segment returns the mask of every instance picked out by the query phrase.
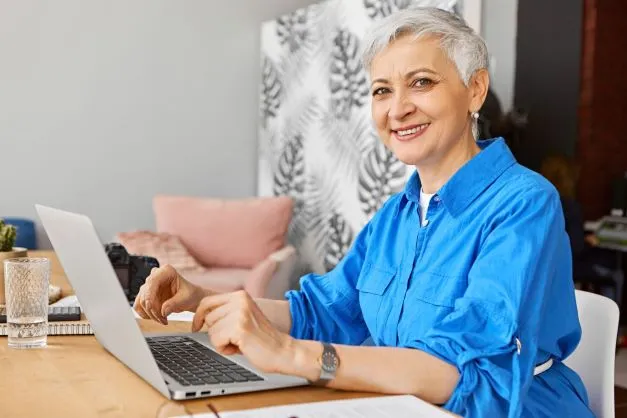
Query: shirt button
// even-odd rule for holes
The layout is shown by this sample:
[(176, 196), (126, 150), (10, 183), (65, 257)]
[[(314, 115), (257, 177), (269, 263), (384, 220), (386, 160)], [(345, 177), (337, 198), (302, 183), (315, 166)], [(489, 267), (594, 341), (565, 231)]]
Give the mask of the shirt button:
[(441, 201), (440, 200), (439, 196), (435, 195), (437, 196), (434, 196), (433, 201), (437, 203)]
[(427, 219), (425, 219), (422, 224), (423, 227), (425, 227), (429, 224), (429, 220)]

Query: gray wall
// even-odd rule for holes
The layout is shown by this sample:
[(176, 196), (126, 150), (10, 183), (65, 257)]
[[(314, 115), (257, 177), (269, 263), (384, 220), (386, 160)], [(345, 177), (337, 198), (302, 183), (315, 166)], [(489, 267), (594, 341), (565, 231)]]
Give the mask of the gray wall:
[(488, 47), (491, 58), (491, 85), (501, 103), (504, 112), (510, 111), (514, 103), (514, 87), (516, 63), (516, 44), (518, 0), (482, 0), (482, 26), (481, 33)]
[[(2, 161), (0, 216), (21, 216), (36, 219), (33, 203), (41, 203), (90, 214), (104, 240), (110, 240), (117, 231), (154, 227), (151, 200), (156, 193), (233, 197), (254, 195), (256, 191), (257, 137), (257, 99), (259, 72), (259, 23), (308, 4), (313, 0), (176, 0), (53, 1), (0, 0), (0, 157)], [(40, 232), (42, 245), (48, 244)]]

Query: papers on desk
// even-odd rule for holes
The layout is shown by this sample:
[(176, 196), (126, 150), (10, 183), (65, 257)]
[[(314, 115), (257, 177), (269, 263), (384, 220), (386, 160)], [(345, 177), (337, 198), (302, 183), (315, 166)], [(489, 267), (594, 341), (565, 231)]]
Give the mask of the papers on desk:
[[(451, 418), (450, 414), (436, 407), (413, 396), (403, 395), (401, 396), (392, 396), (308, 403), (272, 407), (240, 411), (219, 413), (222, 418), (353, 418), (401, 418), (405, 417), (420, 418)], [(205, 413), (201, 414), (194, 414), (193, 417), (206, 418), (215, 418), (214, 413)]]
[(80, 307), (80, 303), (79, 303), (76, 295), (71, 295), (65, 297), (50, 305), (48, 306), (61, 307), (73, 307), (77, 306)]
[(168, 321), (176, 321), (193, 322), (194, 312), (184, 311), (185, 312), (175, 313), (171, 313), (171, 314), (167, 316)]
[[(185, 311), (183, 312), (177, 313), (173, 313), (167, 316), (168, 321), (175, 321), (192, 322), (194, 316), (194, 312)], [(132, 311), (136, 319), (141, 319), (141, 318), (137, 312), (133, 309), (132, 310)]]
[(597, 221), (585, 221), (584, 224), (584, 231), (587, 232), (591, 232), (593, 233), (597, 231), (601, 225), (602, 222), (599, 220), (595, 220)]
[[(64, 307), (71, 307), (76, 306), (80, 307), (80, 304), (77, 299), (76, 295), (71, 295), (61, 299), (55, 303), (49, 306)], [(170, 314), (167, 318), (170, 321), (177, 321), (192, 322), (194, 314), (194, 312), (185, 311), (183, 312)], [(136, 318), (141, 318), (134, 309), (131, 308)]]

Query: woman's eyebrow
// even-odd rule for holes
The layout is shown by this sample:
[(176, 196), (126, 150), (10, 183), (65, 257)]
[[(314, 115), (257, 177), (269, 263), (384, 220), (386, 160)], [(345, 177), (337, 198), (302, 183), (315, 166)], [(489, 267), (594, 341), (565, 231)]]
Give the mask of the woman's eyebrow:
[[(404, 78), (407, 79), (412, 77), (419, 73), (424, 73), (422, 72), (430, 73), (436, 75), (438, 73), (433, 70), (426, 67), (422, 67), (417, 69), (409, 71), (409, 72), (405, 74)], [(376, 83), (381, 83), (388, 84), (389, 82), (387, 79), (383, 78), (378, 78), (374, 80), (373, 80), (371, 84), (372, 86)]]

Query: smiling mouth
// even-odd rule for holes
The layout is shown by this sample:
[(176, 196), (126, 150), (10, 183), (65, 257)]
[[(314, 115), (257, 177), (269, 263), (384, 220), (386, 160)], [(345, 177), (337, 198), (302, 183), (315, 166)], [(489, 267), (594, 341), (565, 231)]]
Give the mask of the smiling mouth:
[(430, 123), (426, 123), (424, 124), (416, 125), (405, 127), (402, 129), (396, 130), (392, 130), (392, 133), (397, 140), (402, 141), (408, 141), (416, 138), (423, 134), (430, 125)]

